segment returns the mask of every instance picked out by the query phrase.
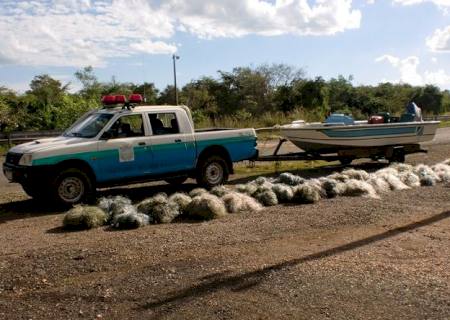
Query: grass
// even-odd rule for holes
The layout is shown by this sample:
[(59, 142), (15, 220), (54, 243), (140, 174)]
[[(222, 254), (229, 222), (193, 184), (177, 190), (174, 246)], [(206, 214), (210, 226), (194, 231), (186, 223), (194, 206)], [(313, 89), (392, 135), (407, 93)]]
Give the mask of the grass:
[(449, 127), (450, 127), (450, 120), (445, 120), (447, 121), (441, 121), (439, 125), (440, 128)]
[(9, 146), (6, 144), (0, 144), (0, 156), (2, 156), (6, 155), (7, 151), (9, 150)]
[(257, 137), (258, 141), (262, 141), (277, 140), (281, 137), (277, 132), (275, 129), (274, 131), (268, 132), (269, 131), (263, 132), (261, 132), (257, 133)]
[(236, 174), (248, 175), (249, 174), (261, 175), (266, 174), (279, 173), (287, 171), (296, 171), (314, 169), (320, 167), (325, 166), (329, 164), (329, 162), (323, 161), (281, 161), (279, 162), (249, 162), (239, 163), (235, 165), (234, 170)]

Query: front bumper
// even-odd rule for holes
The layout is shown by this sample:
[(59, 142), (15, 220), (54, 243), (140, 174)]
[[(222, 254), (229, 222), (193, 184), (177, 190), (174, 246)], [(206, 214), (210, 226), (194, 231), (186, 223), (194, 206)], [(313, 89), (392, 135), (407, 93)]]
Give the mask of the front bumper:
[(3, 173), (10, 183), (11, 182), (24, 183), (28, 181), (43, 181), (47, 180), (49, 176), (49, 169), (42, 166), (23, 166), (15, 165), (7, 163), (3, 163)]

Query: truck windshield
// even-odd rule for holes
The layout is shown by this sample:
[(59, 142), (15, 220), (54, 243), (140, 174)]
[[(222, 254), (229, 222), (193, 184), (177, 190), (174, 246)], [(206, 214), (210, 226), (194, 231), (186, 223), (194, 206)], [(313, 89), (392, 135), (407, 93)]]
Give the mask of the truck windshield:
[(98, 134), (105, 126), (113, 116), (112, 114), (104, 113), (95, 113), (88, 116), (80, 122), (75, 124), (74, 126), (64, 133), (65, 136), (76, 137), (88, 138), (92, 138), (98, 135)]

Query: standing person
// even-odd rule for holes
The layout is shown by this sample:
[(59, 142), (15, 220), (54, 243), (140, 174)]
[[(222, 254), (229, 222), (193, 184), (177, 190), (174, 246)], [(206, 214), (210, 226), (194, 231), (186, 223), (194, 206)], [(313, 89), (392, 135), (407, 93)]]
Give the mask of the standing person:
[(414, 115), (414, 121), (423, 121), (422, 116), (421, 108), (419, 108), (415, 102), (411, 101), (407, 106), (407, 108), (406, 112)]

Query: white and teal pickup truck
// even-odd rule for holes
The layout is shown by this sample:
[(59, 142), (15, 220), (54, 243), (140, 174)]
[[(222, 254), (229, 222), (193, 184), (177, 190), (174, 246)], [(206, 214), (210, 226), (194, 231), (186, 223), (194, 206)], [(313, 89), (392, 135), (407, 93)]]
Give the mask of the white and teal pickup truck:
[(69, 205), (93, 199), (96, 188), (154, 180), (164, 180), (172, 184), (182, 183), (189, 177), (195, 178), (200, 185), (208, 188), (225, 183), (233, 169), (234, 162), (255, 158), (257, 154), (255, 129), (215, 129), (195, 130), (190, 111), (186, 106), (137, 106), (133, 108), (106, 108), (88, 113), (79, 119), (59, 137), (39, 140), (12, 147), (7, 154), (2, 170), (9, 181), (20, 183), (27, 194), (35, 198), (52, 198), (63, 204)]

